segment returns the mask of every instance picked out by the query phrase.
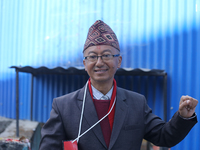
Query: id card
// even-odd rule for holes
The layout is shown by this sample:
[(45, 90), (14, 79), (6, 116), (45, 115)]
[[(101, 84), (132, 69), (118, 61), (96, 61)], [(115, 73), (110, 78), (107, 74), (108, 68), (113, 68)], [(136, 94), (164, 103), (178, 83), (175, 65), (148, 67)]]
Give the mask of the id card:
[(63, 150), (78, 150), (77, 141), (74, 142), (70, 141), (63, 141)]

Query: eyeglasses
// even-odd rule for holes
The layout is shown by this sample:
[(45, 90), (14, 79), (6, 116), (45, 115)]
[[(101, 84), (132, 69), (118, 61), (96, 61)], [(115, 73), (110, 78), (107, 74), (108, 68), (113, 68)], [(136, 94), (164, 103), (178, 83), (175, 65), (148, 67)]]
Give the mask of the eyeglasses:
[(119, 54), (113, 55), (109, 54), (108, 55), (96, 56), (97, 55), (87, 56), (83, 58), (86, 59), (92, 62), (96, 62), (97, 61), (99, 57), (104, 61), (108, 61), (112, 59), (113, 57), (117, 57), (121, 55)]

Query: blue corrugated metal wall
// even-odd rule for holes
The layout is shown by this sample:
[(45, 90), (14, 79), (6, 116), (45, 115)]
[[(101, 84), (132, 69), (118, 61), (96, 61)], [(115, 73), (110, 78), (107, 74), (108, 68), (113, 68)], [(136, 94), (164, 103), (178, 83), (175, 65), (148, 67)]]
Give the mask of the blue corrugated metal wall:
[[(179, 100), (182, 94), (186, 94), (190, 95), (200, 100), (200, 36), (200, 0), (120, 0), (101, 1), (85, 0), (43, 0), (25, 1), (1, 0), (0, 3), (0, 115), (11, 118), (15, 118), (15, 73), (13, 69), (9, 69), (10, 66), (15, 65), (46, 66), (50, 67), (63, 66), (82, 66), (82, 49), (87, 33), (88, 29), (97, 19), (101, 19), (109, 25), (115, 32), (118, 37), (123, 58), (122, 67), (158, 69), (164, 69), (168, 74), (168, 119), (173, 115), (178, 108)], [(50, 76), (47, 78), (44, 76), (38, 76), (34, 82), (34, 119), (40, 121), (45, 121), (48, 115), (52, 100), (56, 96), (61, 95), (65, 92), (80, 87), (81, 83), (78, 83), (82, 80), (78, 77), (75, 85), (70, 79), (66, 79), (62, 76)], [(30, 84), (31, 76), (20, 72), (20, 119), (30, 119)], [(183, 141), (171, 149), (178, 150), (199, 149), (200, 145), (198, 141), (200, 133), (200, 126), (198, 123)], [(67, 87), (57, 83), (62, 82), (71, 83), (72, 87)], [(159, 111), (159, 100), (158, 102), (155, 109)], [(196, 112), (199, 114), (200, 105), (198, 105)]]

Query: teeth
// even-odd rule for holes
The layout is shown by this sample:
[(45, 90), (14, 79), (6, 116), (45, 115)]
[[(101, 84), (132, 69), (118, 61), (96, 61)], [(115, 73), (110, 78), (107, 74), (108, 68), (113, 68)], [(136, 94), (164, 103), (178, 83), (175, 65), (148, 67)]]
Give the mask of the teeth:
[(95, 72), (103, 72), (107, 70), (105, 70), (98, 70)]

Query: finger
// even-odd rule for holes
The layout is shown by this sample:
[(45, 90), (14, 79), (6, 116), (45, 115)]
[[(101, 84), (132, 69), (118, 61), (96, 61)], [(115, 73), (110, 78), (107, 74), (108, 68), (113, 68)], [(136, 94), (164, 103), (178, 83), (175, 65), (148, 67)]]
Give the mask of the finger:
[(187, 96), (182, 96), (181, 99), (182, 103), (183, 102), (187, 100), (191, 100), (194, 99), (190, 96), (186, 95)]
[(183, 101), (180, 105), (180, 109), (182, 109), (186, 108), (188, 110), (192, 108), (191, 103), (191, 101), (190, 100), (187, 100)]
[(187, 109), (188, 107), (188, 102), (190, 101), (185, 101), (181, 103), (180, 102), (179, 109), (181, 110), (185, 108)]
[(193, 108), (190, 104), (190, 100), (188, 100), (185, 102), (188, 104), (184, 107), (189, 111), (193, 110)]
[(193, 108), (197, 106), (198, 102), (199, 101), (193, 98), (193, 99), (188, 101), (190, 102), (188, 103), (191, 108)]
[(184, 107), (189, 111), (194, 109), (197, 105), (198, 101), (195, 99), (191, 99), (193, 100), (187, 100), (181, 103), (180, 105), (180, 109), (183, 109)]
[(193, 98), (189, 96), (182, 96), (179, 104), (180, 104), (188, 100), (190, 100), (187, 102), (191, 105), (189, 106), (192, 107), (192, 108), (197, 106), (198, 102), (198, 100)]

